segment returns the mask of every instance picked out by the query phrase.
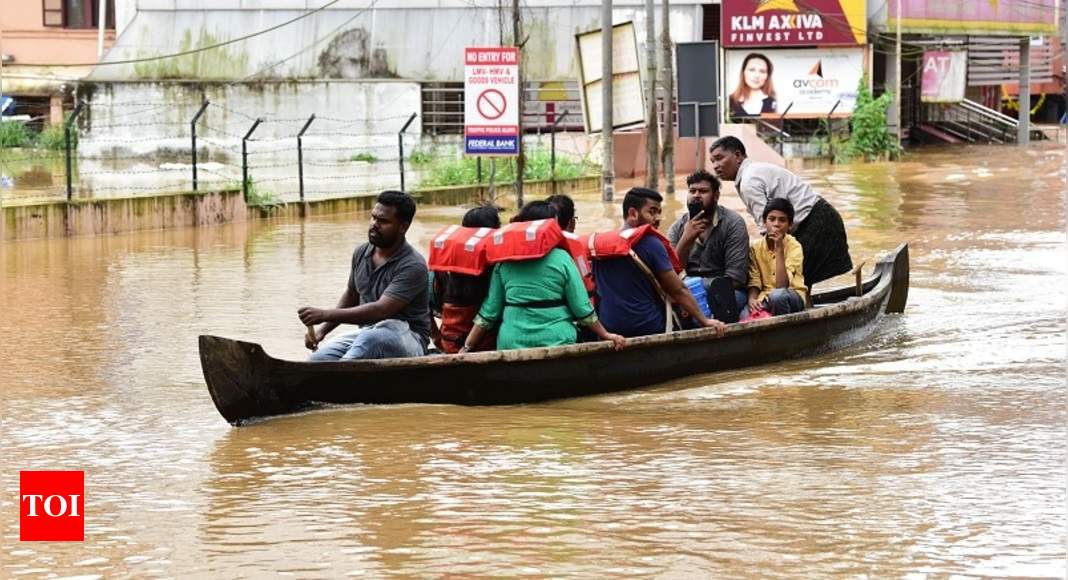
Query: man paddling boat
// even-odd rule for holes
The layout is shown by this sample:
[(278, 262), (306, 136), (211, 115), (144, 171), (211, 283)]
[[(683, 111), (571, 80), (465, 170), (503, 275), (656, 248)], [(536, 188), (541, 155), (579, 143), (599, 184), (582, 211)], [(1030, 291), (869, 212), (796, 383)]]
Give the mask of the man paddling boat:
[[(336, 307), (328, 310), (304, 305), (297, 312), (304, 325), (322, 325), (306, 337), (306, 347), (315, 352), (307, 360), (315, 362), (347, 360), (411, 357), (425, 355), (429, 336), (428, 271), (426, 261), (405, 239), (417, 207), (412, 197), (403, 192), (386, 191), (379, 195), (372, 211), (367, 243), (359, 245), (354, 252), (348, 283)], [(340, 324), (359, 325), (358, 329), (342, 335), (319, 348), (319, 343)]]

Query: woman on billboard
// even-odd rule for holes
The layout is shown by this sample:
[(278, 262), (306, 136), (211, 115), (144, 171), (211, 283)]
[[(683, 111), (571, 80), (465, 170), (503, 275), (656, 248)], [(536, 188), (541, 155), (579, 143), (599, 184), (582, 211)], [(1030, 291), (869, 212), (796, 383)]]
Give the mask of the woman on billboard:
[(755, 116), (765, 113), (776, 112), (776, 102), (775, 93), (772, 81), (773, 66), (769, 58), (759, 53), (749, 53), (743, 61), (739, 75), (738, 84), (730, 96), (730, 116)]

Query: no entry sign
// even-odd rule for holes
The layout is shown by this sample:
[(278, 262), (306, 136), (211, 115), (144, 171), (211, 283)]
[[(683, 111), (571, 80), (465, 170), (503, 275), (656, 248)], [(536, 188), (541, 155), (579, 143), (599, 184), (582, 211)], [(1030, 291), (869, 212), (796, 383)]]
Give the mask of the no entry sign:
[(519, 52), (517, 47), (467, 47), (465, 51), (465, 155), (480, 155), (515, 156), (519, 152), (518, 101)]

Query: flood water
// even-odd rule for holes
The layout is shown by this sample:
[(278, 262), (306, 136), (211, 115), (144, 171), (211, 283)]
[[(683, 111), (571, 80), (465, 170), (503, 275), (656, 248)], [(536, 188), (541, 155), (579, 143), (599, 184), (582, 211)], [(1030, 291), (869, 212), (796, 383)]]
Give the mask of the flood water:
[[(870, 258), (906, 241), (911, 247), (911, 290), (905, 315), (886, 317), (867, 342), (827, 355), (674, 381), (643, 390), (546, 404), (493, 408), (416, 405), (328, 409), (232, 429), (215, 411), (201, 376), (196, 339), (202, 332), (252, 340), (283, 359), (303, 357), (302, 328), (294, 311), (301, 304), (332, 305), (343, 290), (352, 247), (366, 238), (366, 215), (348, 215), (279, 224), (254, 223), (213, 228), (0, 244), (0, 576), (262, 576), (275, 573), (300, 577), (484, 575), (496, 576), (825, 577), (1063, 576), (1065, 572), (1065, 273), (1065, 156), (1063, 148), (1037, 145), (1029, 149), (988, 147), (923, 150), (896, 164), (812, 167), (802, 171), (845, 216), (855, 258)], [(18, 471), (36, 469), (85, 470), (85, 543), (19, 543)], [(593, 192), (579, 198), (579, 230), (588, 231), (616, 223), (619, 204), (602, 205)], [(458, 220), (460, 208), (421, 208), (411, 234), (421, 249), (440, 226)], [(724, 194), (727, 206), (741, 207), (733, 193)], [(684, 210), (674, 199), (669, 214)]]

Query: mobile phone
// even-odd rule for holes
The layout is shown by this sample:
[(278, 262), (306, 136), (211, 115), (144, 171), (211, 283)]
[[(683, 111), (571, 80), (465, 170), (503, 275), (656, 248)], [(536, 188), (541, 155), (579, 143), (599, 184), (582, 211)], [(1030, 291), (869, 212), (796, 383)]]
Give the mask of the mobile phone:
[(703, 205), (700, 201), (695, 200), (687, 202), (687, 205), (689, 216), (692, 219), (696, 217), (703, 209)]

